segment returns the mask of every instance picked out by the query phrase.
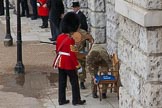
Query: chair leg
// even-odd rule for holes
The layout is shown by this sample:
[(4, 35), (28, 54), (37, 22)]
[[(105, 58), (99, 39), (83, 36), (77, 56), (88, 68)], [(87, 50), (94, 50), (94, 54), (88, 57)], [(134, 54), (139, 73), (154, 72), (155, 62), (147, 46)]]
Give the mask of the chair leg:
[(113, 89), (112, 91), (113, 87), (113, 83), (110, 84), (111, 88), (110, 91), (112, 94)]
[(99, 96), (101, 102), (102, 100), (102, 94), (100, 84), (97, 84), (99, 91)]
[(118, 90), (118, 86), (116, 82), (114, 85), (114, 92), (116, 92), (117, 94)]

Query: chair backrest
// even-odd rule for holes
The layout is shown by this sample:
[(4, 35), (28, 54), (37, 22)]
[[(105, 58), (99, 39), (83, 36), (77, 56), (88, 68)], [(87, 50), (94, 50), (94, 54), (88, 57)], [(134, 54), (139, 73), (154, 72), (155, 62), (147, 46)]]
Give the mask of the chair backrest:
[(119, 60), (116, 53), (114, 53), (112, 57), (112, 68), (111, 66), (110, 70), (113, 76), (114, 75), (118, 80), (119, 74)]
[[(114, 53), (112, 57), (112, 66), (115, 67), (118, 65), (119, 65), (119, 61), (116, 53)], [(118, 68), (119, 68), (119, 67), (118, 66)]]

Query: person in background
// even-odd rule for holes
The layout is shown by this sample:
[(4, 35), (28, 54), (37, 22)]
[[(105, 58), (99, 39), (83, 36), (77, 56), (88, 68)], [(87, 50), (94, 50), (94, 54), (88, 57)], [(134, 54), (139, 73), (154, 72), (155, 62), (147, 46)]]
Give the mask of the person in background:
[[(87, 33), (88, 29), (88, 26), (86, 17), (83, 12), (80, 11), (80, 6), (79, 2), (72, 2), (73, 11), (77, 14), (80, 20), (81, 26), (80, 24), (80, 29), (82, 29), (86, 31)], [(82, 89), (86, 89), (84, 82), (85, 82), (86, 76), (85, 64), (85, 60), (79, 60), (80, 63), (83, 69), (84, 70), (80, 73), (79, 73), (80, 87)], [(83, 42), (85, 43), (82, 42), (83, 45), (81, 46), (85, 46), (79, 51), (81, 52), (85, 52), (86, 45), (86, 41)]]
[(0, 16), (4, 15), (4, 0), (0, 0)]
[(27, 16), (25, 17), (30, 17), (29, 13), (29, 9), (28, 5), (27, 0), (21, 0), (21, 3), (20, 1), (22, 10), (21, 17)]
[(57, 37), (60, 33), (59, 27), (61, 19), (62, 19), (64, 12), (64, 5), (62, 1), (63, 0), (47, 0), (47, 6), (49, 9), (49, 17), (51, 32), (52, 38), (49, 38), (50, 41), (56, 41)]
[(86, 31), (88, 31), (88, 26), (86, 17), (82, 11), (80, 10), (80, 6), (79, 2), (72, 2), (72, 6), (73, 10), (79, 17), (81, 25), (80, 28)]
[(48, 18), (49, 10), (46, 3), (47, 3), (47, 0), (37, 0), (38, 14), (41, 18), (42, 20), (42, 25), (39, 27), (44, 28), (48, 28)]
[(37, 0), (30, 0), (30, 3), (32, 7), (32, 13), (31, 20), (36, 20), (38, 18), (37, 5)]
[(58, 76), (59, 82), (58, 81), (59, 89), (58, 99), (59, 105), (61, 105), (69, 103), (69, 100), (66, 99), (66, 92), (67, 80), (67, 76), (69, 77), (72, 88), (72, 104), (75, 105), (81, 105), (85, 104), (86, 100), (81, 100), (79, 85), (78, 80), (78, 74), (77, 69), (79, 72), (79, 68), (81, 68), (76, 56), (77, 49), (75, 43), (74, 39), (72, 37), (73, 32), (76, 32), (79, 28), (80, 23), (79, 20), (78, 16), (74, 13), (72, 12), (68, 12), (63, 18), (61, 22), (61, 30), (62, 34), (59, 35), (56, 42), (56, 53), (57, 55), (54, 61), (54, 67), (57, 67), (59, 72), (59, 78)]

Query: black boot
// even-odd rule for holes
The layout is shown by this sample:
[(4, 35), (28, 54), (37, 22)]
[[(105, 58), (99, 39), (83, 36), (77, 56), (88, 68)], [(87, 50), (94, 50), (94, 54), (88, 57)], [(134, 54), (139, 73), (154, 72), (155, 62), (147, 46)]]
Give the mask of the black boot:
[(26, 17), (29, 18), (30, 16), (29, 12), (26, 12)]
[(43, 29), (44, 28), (48, 28), (48, 25), (42, 25), (41, 28)]
[(93, 99), (94, 98), (98, 98), (98, 96), (96, 92), (95, 92), (93, 93), (92, 94)]
[(21, 15), (21, 17), (25, 17), (25, 12), (22, 12)]
[(68, 100), (66, 100), (62, 102), (59, 102), (59, 105), (62, 105), (67, 104), (71, 101)]
[(81, 89), (86, 89), (83, 81), (82, 83), (81, 81), (80, 86)]
[(77, 102), (73, 102), (73, 105), (82, 105), (86, 103), (86, 100), (80, 100)]
[(106, 93), (102, 93), (102, 97), (103, 99), (107, 98)]
[(4, 15), (4, 13), (0, 13), (0, 16)]

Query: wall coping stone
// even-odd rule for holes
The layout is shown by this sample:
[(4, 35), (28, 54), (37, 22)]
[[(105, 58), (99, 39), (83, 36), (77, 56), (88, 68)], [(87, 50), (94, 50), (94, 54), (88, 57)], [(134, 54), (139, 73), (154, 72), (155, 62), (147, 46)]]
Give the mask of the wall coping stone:
[(142, 26), (146, 27), (161, 26), (162, 26), (162, 10), (149, 10), (142, 8), (139, 7), (131, 3), (127, 2), (123, 0), (115, 0), (115, 11), (120, 14), (126, 17)]

